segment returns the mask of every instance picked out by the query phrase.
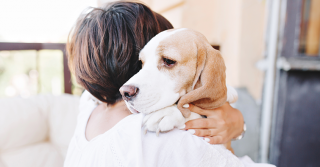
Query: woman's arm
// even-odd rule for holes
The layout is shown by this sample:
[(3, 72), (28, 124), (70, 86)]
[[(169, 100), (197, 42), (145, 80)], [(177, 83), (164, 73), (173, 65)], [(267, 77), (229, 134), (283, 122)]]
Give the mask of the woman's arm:
[(238, 110), (232, 107), (229, 103), (225, 103), (224, 105), (218, 108), (211, 110), (205, 110), (190, 104), (188, 109), (193, 112), (203, 115), (207, 116), (207, 118), (203, 118), (187, 121), (185, 129), (193, 134), (201, 137), (205, 137), (205, 140), (211, 144), (224, 144), (229, 142), (233, 139), (239, 136), (243, 131), (244, 124), (244, 120), (241, 112)]

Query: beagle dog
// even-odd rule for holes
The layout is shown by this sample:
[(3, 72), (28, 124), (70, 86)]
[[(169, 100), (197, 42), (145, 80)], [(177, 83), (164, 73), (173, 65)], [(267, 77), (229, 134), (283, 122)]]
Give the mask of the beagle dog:
[(205, 109), (213, 109), (222, 106), (227, 100), (231, 103), (235, 102), (238, 97), (237, 92), (231, 87), (226, 85), (226, 78), (224, 61), (219, 51), (215, 50), (201, 33), (188, 29), (174, 29), (161, 32), (149, 41), (139, 54), (139, 58), (142, 62), (142, 69), (125, 83), (120, 89), (123, 98), (132, 113), (144, 113), (145, 115), (143, 123), (146, 131), (161, 132), (165, 132), (177, 128), (183, 127), (186, 121), (202, 117), (198, 114), (194, 113), (182, 107), (190, 103), (198, 107)]

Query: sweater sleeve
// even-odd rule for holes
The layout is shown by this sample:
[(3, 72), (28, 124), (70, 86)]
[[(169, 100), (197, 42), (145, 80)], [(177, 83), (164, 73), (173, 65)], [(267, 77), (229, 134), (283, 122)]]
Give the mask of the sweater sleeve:
[(228, 150), (226, 149), (224, 145), (212, 145), (204, 141), (203, 138), (196, 136), (188, 134), (188, 132), (184, 132), (183, 135), (182, 141), (180, 147), (181, 150), (185, 149), (184, 153), (189, 154), (191, 154), (186, 156), (191, 158), (192, 159), (191, 157), (196, 157), (198, 158), (191, 161), (197, 163), (193, 166), (206, 167), (212, 167), (210, 166), (219, 167), (240, 167), (244, 166), (237, 157)]
[[(172, 166), (195, 167), (208, 167), (212, 166), (217, 167), (242, 167), (243, 165), (238, 158), (234, 155), (222, 145), (211, 145), (203, 140), (203, 138), (196, 136), (192, 135), (188, 132), (180, 130), (175, 129), (167, 133), (161, 133), (158, 138), (153, 132), (148, 134), (143, 137), (143, 146), (145, 147), (144, 151), (145, 155), (149, 155), (148, 161), (158, 161), (158, 164), (155, 166)], [(154, 156), (151, 155), (154, 154)]]

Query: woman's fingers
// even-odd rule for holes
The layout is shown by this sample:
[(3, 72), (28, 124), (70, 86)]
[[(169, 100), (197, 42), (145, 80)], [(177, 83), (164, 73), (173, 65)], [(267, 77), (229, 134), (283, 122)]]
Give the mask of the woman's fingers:
[(198, 113), (200, 115), (206, 115), (210, 114), (211, 111), (209, 110), (205, 110), (198, 107), (194, 105), (190, 104), (189, 105), (188, 109), (192, 112)]
[(192, 134), (200, 137), (204, 137), (204, 140), (209, 143), (212, 144), (223, 144), (227, 142), (224, 140), (223, 133), (219, 133), (218, 130), (219, 129), (206, 129), (208, 130), (200, 129), (189, 129), (188, 132)]
[(217, 135), (218, 131), (217, 129), (188, 129), (188, 132), (194, 135), (201, 137), (209, 136), (213, 136)]
[(232, 139), (240, 135), (243, 130), (243, 123), (244, 125), (243, 117), (240, 111), (232, 107), (229, 103), (225, 103), (225, 104), (215, 109), (202, 109), (198, 107), (191, 104), (183, 106), (183, 107), (188, 109), (193, 112), (203, 115), (207, 116), (207, 118), (201, 118), (189, 121), (185, 123), (185, 129), (190, 131), (189, 132), (195, 135), (202, 137), (211, 144), (221, 144), (226, 143)]
[(207, 136), (208, 137), (204, 137), (204, 140), (211, 144), (224, 144), (223, 139), (223, 137), (221, 136), (215, 136), (211, 137)]
[(197, 119), (191, 120), (185, 123), (186, 126), (185, 129), (208, 129), (217, 127), (217, 126), (216, 122), (209, 119), (204, 118), (201, 118)]

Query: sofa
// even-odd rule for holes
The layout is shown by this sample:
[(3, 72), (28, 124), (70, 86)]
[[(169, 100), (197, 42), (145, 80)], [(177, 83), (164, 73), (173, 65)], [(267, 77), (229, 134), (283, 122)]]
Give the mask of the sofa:
[(64, 94), (66, 95), (55, 96), (53, 95), (40, 95), (26, 99), (22, 98), (14, 98), (0, 99), (0, 167), (62, 167), (70, 140), (74, 132), (78, 113), (79, 97)]

